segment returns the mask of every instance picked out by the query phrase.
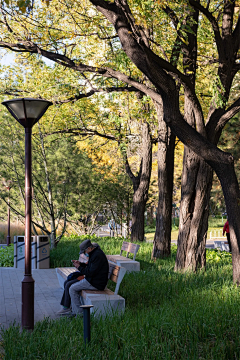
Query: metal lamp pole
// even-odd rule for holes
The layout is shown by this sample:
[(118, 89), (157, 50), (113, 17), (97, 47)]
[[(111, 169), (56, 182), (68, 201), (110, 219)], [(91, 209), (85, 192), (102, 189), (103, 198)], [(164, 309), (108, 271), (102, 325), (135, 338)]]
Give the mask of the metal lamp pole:
[(31, 140), (32, 128), (28, 126), (25, 130), (25, 273), (24, 277), (22, 281), (22, 327), (28, 329), (34, 329), (34, 280), (31, 273), (31, 186), (32, 180), (31, 176), (32, 172), (31, 155)]
[(11, 114), (25, 129), (25, 274), (22, 283), (22, 328), (29, 330), (34, 330), (34, 279), (32, 278), (31, 267), (31, 204), (32, 182), (32, 169), (31, 146), (31, 141), (32, 127), (43, 115), (52, 103), (48, 101), (40, 99), (24, 98), (17, 99), (13, 99), (2, 102), (7, 108)]

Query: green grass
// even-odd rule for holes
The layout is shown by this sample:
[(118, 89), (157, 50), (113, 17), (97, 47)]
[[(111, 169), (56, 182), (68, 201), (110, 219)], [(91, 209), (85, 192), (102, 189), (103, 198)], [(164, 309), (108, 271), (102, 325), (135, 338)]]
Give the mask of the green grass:
[[(91, 319), (91, 343), (85, 348), (83, 340), (83, 322), (81, 318), (49, 320), (37, 323), (33, 333), (21, 332), (17, 326), (12, 326), (7, 330), (2, 332), (2, 344), (5, 354), (3, 359), (10, 360), (19, 359), (30, 360), (41, 359), (48, 360), (99, 359), (135, 360), (144, 359), (210, 359), (223, 360), (240, 358), (240, 303), (239, 288), (232, 284), (231, 254), (214, 250), (207, 250), (207, 270), (196, 274), (188, 273), (177, 273), (173, 271), (176, 254), (176, 246), (172, 246), (172, 255), (170, 259), (151, 261), (152, 244), (142, 243), (136, 258), (141, 262), (141, 271), (137, 273), (126, 274), (121, 284), (119, 294), (125, 298), (126, 302), (125, 313), (121, 316), (114, 315), (105, 319)], [(51, 266), (70, 266), (70, 260), (78, 257), (80, 238), (64, 238), (59, 244), (57, 249), (51, 251)], [(93, 238), (107, 254), (119, 253), (122, 239), (110, 238)]]
[(14, 246), (15, 245), (11, 244), (9, 246), (4, 248), (0, 248), (0, 267), (13, 267), (14, 265)]

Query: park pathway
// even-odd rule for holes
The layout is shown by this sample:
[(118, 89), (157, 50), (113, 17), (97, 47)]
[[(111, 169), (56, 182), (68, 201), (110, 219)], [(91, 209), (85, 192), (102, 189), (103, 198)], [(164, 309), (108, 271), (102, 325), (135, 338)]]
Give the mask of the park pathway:
[[(32, 271), (32, 275), (35, 282), (35, 305), (34, 314), (35, 312), (34, 320), (35, 322), (42, 320), (46, 317), (53, 319), (60, 318), (55, 313), (61, 308), (60, 303), (63, 291), (60, 287), (58, 281), (55, 269), (37, 269)], [(24, 269), (8, 268), (0, 267), (0, 328), (8, 328), (14, 321), (18, 324), (21, 324), (21, 282), (24, 275)]]

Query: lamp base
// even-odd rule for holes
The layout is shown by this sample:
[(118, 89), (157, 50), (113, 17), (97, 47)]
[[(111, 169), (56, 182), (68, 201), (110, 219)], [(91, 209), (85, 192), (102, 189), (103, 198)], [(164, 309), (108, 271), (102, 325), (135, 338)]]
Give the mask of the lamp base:
[(23, 279), (22, 282), (22, 328), (30, 331), (34, 329), (34, 282), (35, 282), (31, 275), (27, 275), (25, 274)]
[(7, 246), (9, 246), (11, 242), (11, 238), (8, 234), (7, 239)]

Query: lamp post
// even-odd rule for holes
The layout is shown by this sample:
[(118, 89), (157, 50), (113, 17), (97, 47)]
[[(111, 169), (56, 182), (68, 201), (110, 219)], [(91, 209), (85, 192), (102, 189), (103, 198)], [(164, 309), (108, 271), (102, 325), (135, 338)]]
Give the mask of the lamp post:
[(3, 183), (4, 187), (5, 186), (8, 191), (8, 229), (7, 242), (7, 246), (11, 245), (10, 244), (11, 239), (10, 234), (10, 190), (12, 186), (12, 181), (10, 180), (5, 180), (4, 178)]
[(25, 274), (22, 283), (22, 328), (29, 330), (33, 330), (34, 326), (34, 279), (32, 278), (31, 267), (31, 202), (32, 184), (31, 153), (31, 141), (32, 127), (44, 114), (52, 102), (40, 99), (26, 98), (18, 98), (5, 101), (1, 103), (6, 106), (11, 115), (25, 128)]

